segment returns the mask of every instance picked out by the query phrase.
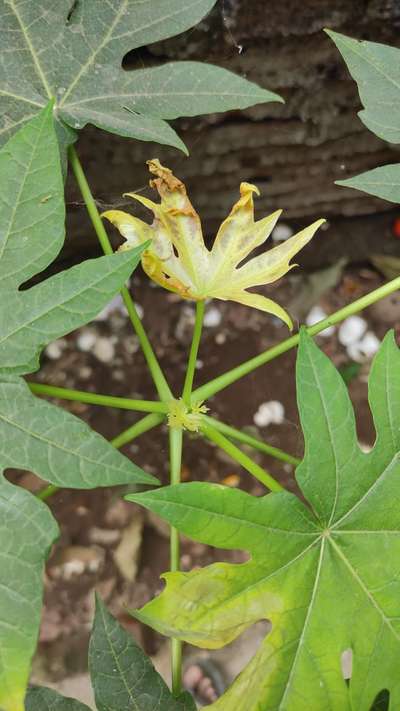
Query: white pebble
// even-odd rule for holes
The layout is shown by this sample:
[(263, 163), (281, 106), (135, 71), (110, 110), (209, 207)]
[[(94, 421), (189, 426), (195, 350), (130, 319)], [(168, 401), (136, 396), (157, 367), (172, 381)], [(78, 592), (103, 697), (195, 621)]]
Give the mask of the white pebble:
[(288, 225), (284, 223), (279, 223), (273, 230), (271, 236), (273, 241), (278, 242), (285, 241), (293, 235), (293, 229)]
[(117, 311), (124, 315), (127, 315), (124, 303), (120, 294), (117, 294), (102, 310), (95, 318), (96, 321), (106, 321), (109, 317), (111, 313)]
[(255, 424), (260, 427), (264, 427), (270, 424), (283, 424), (285, 417), (285, 412), (283, 404), (278, 401), (270, 401), (261, 404), (258, 409), (253, 418)]
[(78, 349), (84, 352), (88, 352), (92, 350), (96, 342), (97, 337), (94, 331), (88, 329), (84, 329), (78, 336), (76, 342)]
[[(327, 318), (327, 313), (318, 305), (314, 305), (306, 318), (306, 326), (312, 326), (324, 319)], [(324, 337), (328, 337), (332, 335), (335, 331), (335, 326), (328, 326), (317, 335)]]
[(351, 343), (347, 348), (347, 352), (350, 358), (355, 362), (362, 363), (371, 359), (379, 349), (380, 341), (376, 335), (369, 330), (363, 337), (362, 339), (355, 343)]
[(51, 343), (46, 347), (45, 351), (45, 355), (52, 360), (56, 360), (60, 358), (67, 345), (67, 341), (64, 339), (58, 339)]
[(213, 328), (218, 327), (220, 324), (222, 319), (222, 315), (220, 311), (215, 307), (210, 307), (212, 308), (207, 309), (205, 313), (203, 323), (204, 327), (208, 327)]
[(115, 351), (114, 346), (111, 340), (107, 338), (98, 338), (95, 344), (93, 349), (93, 353), (96, 357), (96, 358), (102, 362), (107, 363), (111, 362), (113, 360)]
[(365, 333), (367, 329), (367, 322), (359, 316), (354, 315), (344, 320), (339, 329), (338, 336), (339, 342), (346, 347), (359, 341)]

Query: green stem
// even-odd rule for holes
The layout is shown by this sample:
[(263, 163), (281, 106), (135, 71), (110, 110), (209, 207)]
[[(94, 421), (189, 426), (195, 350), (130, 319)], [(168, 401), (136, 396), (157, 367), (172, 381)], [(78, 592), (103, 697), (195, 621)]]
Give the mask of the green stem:
[[(205, 400), (214, 395), (256, 369), (295, 347), (299, 342), (299, 333), (230, 370), (196, 389), (192, 395), (192, 401)], [(400, 276), (357, 300), (314, 325), (306, 329), (311, 336), (318, 334), (326, 328), (342, 321), (351, 315), (359, 312), (365, 308), (389, 295), (400, 288)]]
[(166, 413), (168, 408), (165, 403), (155, 401), (139, 400), (127, 398), (111, 396), (59, 387), (43, 384), (29, 382), (28, 385), (31, 391), (35, 394), (96, 405), (109, 407), (147, 412)]
[(115, 437), (111, 442), (114, 447), (119, 448), (135, 439), (141, 435), (157, 426), (165, 419), (163, 415), (156, 413), (152, 413), (147, 415)]
[(267, 472), (249, 457), (221, 433), (207, 422), (201, 425), (201, 431), (206, 437), (217, 445), (251, 474), (272, 491), (277, 492), (285, 489)]
[[(122, 432), (112, 440), (109, 442), (116, 448), (120, 448), (125, 444), (133, 440), (142, 434), (156, 426), (162, 422), (165, 416), (155, 413), (147, 415), (132, 426)], [(46, 500), (62, 488), (50, 484), (38, 493), (36, 495), (37, 499)]]
[[(121, 294), (129, 315), (132, 324), (136, 332), (159, 396), (161, 400), (166, 401), (172, 399), (172, 394), (149, 340), (138, 315), (134, 302), (127, 288), (123, 287), (121, 290)], [(78, 184), (90, 218), (104, 253), (107, 255), (113, 254), (113, 250), (103, 223), (99, 213), (77, 153), (74, 146), (70, 146), (68, 153), (71, 166)]]
[(264, 453), (274, 458), (288, 463), (294, 466), (298, 466), (301, 460), (289, 454), (278, 448), (274, 447), (259, 439), (233, 427), (226, 424), (210, 416), (204, 415), (203, 419), (217, 430), (228, 437), (248, 445), (254, 449)]
[[(169, 433), (170, 465), (170, 482), (172, 485), (180, 483), (181, 477), (182, 455), (182, 446), (183, 434), (182, 429), (174, 428), (170, 428)], [(181, 682), (182, 670), (182, 644), (180, 640), (175, 639), (171, 639), (171, 661), (172, 683), (172, 691), (175, 696), (179, 696), (182, 690)], [(170, 570), (173, 572), (179, 571), (180, 565), (180, 548), (179, 533), (177, 528), (171, 527), (170, 532)]]
[(37, 498), (43, 501), (47, 500), (49, 498), (61, 488), (51, 484), (46, 487), (36, 494), (36, 498)]
[(198, 353), (202, 330), (205, 307), (205, 301), (198, 301), (196, 304), (196, 315), (192, 341), (186, 374), (182, 396), (183, 401), (190, 407), (191, 395)]

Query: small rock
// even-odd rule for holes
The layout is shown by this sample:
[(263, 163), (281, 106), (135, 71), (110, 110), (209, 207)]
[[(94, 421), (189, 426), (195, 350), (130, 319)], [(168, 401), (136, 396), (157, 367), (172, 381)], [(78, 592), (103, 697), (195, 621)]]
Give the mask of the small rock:
[(61, 356), (67, 346), (67, 342), (66, 339), (57, 339), (48, 345), (45, 350), (45, 354), (49, 359), (54, 360), (58, 360)]
[(339, 328), (338, 335), (339, 342), (346, 347), (360, 340), (366, 331), (367, 329), (367, 322), (359, 316), (355, 315), (345, 319)]
[(400, 291), (397, 291), (372, 305), (369, 309), (374, 319), (385, 324), (392, 325), (400, 320)]
[(223, 345), (226, 341), (226, 337), (225, 333), (221, 332), (215, 336), (215, 341), (217, 345)]
[(113, 312), (118, 311), (122, 314), (127, 315), (124, 303), (120, 294), (117, 294), (102, 310), (95, 319), (95, 321), (106, 321)]
[(288, 225), (284, 223), (278, 223), (273, 230), (271, 235), (273, 242), (280, 242), (285, 241), (293, 235), (293, 229)]
[(380, 345), (380, 341), (376, 335), (370, 331), (367, 332), (362, 338), (362, 339), (355, 343), (351, 343), (347, 348), (347, 353), (352, 360), (358, 363), (362, 363), (371, 359), (379, 349)]
[(104, 562), (104, 551), (98, 547), (69, 546), (60, 553), (59, 559), (51, 570), (54, 577), (60, 577), (67, 580), (85, 573), (97, 573)]
[(121, 499), (117, 499), (108, 509), (105, 515), (105, 520), (106, 524), (112, 528), (122, 528), (126, 526), (132, 517), (132, 504), (126, 502)]
[(139, 339), (134, 335), (125, 337), (124, 336), (123, 345), (127, 353), (131, 354), (135, 354), (139, 349), (140, 348)]
[(97, 339), (93, 349), (93, 353), (97, 359), (104, 363), (108, 363), (112, 361), (114, 357), (115, 353), (115, 349), (111, 339), (103, 337)]
[(94, 527), (89, 530), (88, 537), (91, 543), (96, 543), (102, 545), (112, 545), (117, 542), (120, 538), (120, 531), (118, 530), (98, 528), (99, 527)]
[(78, 376), (80, 379), (87, 380), (92, 376), (93, 370), (88, 366), (82, 366), (78, 371)]
[(218, 308), (213, 306), (205, 310), (206, 311), (204, 316), (203, 325), (206, 328), (217, 328), (220, 324), (222, 319), (222, 315)]
[(253, 420), (258, 427), (265, 427), (271, 424), (283, 424), (285, 417), (285, 412), (283, 404), (278, 401), (270, 401), (261, 404), (254, 415)]
[(127, 528), (123, 531), (121, 540), (113, 555), (115, 563), (118, 568), (120, 573), (125, 580), (132, 583), (136, 578), (138, 567), (138, 559), (142, 540), (143, 520), (143, 514), (136, 512), (135, 517)]
[[(306, 319), (306, 326), (312, 326), (328, 317), (327, 313), (318, 305), (314, 305), (311, 309)], [(317, 335), (324, 337), (330, 337), (335, 331), (335, 326), (328, 326)]]
[(92, 350), (96, 342), (97, 338), (96, 334), (93, 330), (89, 329), (85, 329), (81, 331), (76, 340), (76, 344), (78, 349), (84, 352), (88, 352)]

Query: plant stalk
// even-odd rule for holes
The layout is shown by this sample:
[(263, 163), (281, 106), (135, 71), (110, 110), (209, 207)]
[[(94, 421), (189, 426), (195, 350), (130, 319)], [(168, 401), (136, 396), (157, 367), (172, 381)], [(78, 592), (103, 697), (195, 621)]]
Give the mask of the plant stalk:
[(43, 384), (29, 382), (28, 385), (30, 389), (34, 394), (52, 397), (67, 400), (109, 407), (146, 412), (166, 413), (168, 408), (164, 402), (141, 400), (111, 396), (59, 387)]
[(284, 487), (275, 480), (272, 476), (249, 457), (221, 433), (207, 422), (201, 425), (201, 432), (211, 441), (217, 445), (251, 474), (273, 492), (283, 491)]
[(203, 414), (203, 419), (214, 428), (230, 439), (234, 439), (250, 446), (254, 449), (264, 453), (274, 458), (288, 463), (296, 467), (299, 465), (301, 460), (289, 454), (278, 448), (276, 448), (261, 440), (240, 430), (226, 424), (212, 417)]
[[(123, 287), (120, 292), (133, 326), (137, 335), (158, 393), (161, 400), (168, 401), (172, 399), (172, 394), (144, 328), (139, 317), (133, 300), (127, 287)], [(114, 253), (109, 239), (92, 194), (80, 161), (74, 146), (70, 146), (68, 153), (70, 163), (81, 192), (83, 198), (90, 218), (104, 253), (108, 256)]]
[(188, 363), (182, 396), (183, 400), (188, 407), (191, 403), (191, 394), (192, 390), (197, 358), (200, 342), (202, 330), (205, 307), (205, 301), (198, 301), (196, 304), (196, 313), (195, 322), (191, 346)]
[[(196, 389), (192, 394), (192, 401), (206, 400), (259, 367), (267, 363), (298, 345), (300, 335), (296, 334), (275, 346), (235, 367)], [(314, 336), (328, 327), (339, 323), (348, 317), (359, 312), (365, 308), (389, 295), (400, 288), (400, 276), (389, 282), (334, 313), (316, 324), (306, 329), (309, 335)]]
[[(170, 485), (179, 484), (181, 479), (182, 453), (183, 434), (182, 429), (176, 428), (169, 428), (169, 435), (170, 465)], [(171, 638), (171, 663), (172, 685), (172, 693), (178, 697), (182, 690), (182, 684), (181, 680), (182, 674), (182, 644), (180, 640)], [(170, 569), (172, 573), (180, 570), (180, 546), (179, 533), (177, 529), (171, 526), (170, 531)]]

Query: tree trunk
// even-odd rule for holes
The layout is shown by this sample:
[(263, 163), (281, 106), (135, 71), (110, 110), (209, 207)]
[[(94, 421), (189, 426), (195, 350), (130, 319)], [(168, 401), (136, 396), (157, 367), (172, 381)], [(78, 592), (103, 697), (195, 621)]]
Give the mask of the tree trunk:
[[(322, 30), (326, 27), (357, 37), (400, 46), (400, 0), (281, 0), (221, 0), (200, 26), (175, 38), (131, 52), (125, 59), (125, 68), (132, 71), (173, 59), (203, 60), (223, 66), (282, 95), (286, 104), (265, 104), (243, 111), (175, 121), (175, 127), (191, 151), (189, 159), (173, 149), (121, 138), (90, 128), (83, 132), (78, 148), (100, 207), (112, 205), (126, 205), (138, 214), (136, 205), (121, 198), (123, 192), (141, 189), (150, 194), (145, 160), (157, 156), (186, 182), (193, 202), (202, 217), (205, 234), (211, 238), (237, 198), (239, 183), (243, 180), (256, 183), (263, 193), (257, 203), (257, 214), (261, 216), (278, 208), (284, 208), (284, 219), (295, 227), (322, 216), (329, 219), (328, 229), (305, 253), (305, 263), (312, 267), (322, 266), (344, 255), (356, 261), (367, 259), (370, 253), (400, 254), (400, 241), (393, 236), (391, 228), (397, 213), (393, 204), (335, 185), (334, 181), (398, 159), (397, 148), (378, 139), (364, 127), (357, 115), (360, 103), (357, 90), (335, 46)], [(74, 237), (66, 251), (74, 251), (77, 245), (90, 252), (89, 232), (77, 192), (71, 181), (69, 192), (71, 231)]]

